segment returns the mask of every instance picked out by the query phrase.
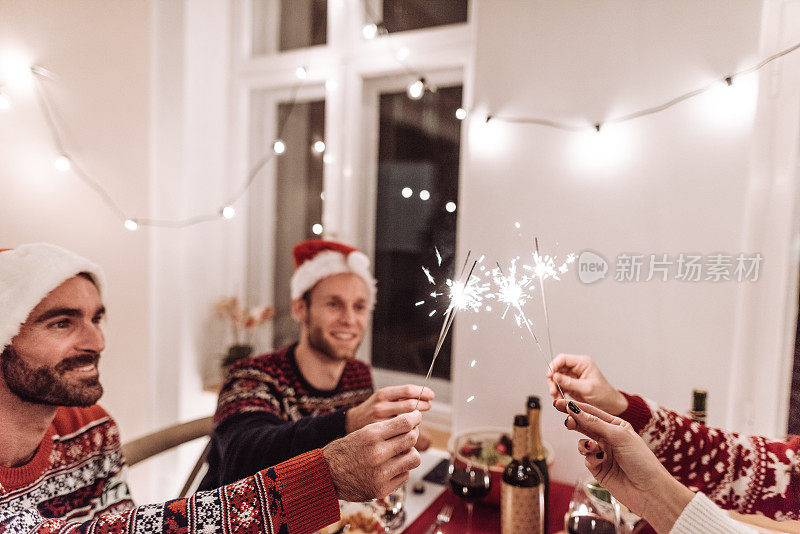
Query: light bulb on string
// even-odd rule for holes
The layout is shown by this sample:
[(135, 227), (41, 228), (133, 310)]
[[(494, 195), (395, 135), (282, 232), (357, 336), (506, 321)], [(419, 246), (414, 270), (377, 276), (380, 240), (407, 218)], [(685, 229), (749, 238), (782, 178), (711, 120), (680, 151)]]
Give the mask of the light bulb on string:
[(29, 89), (33, 86), (34, 80), (34, 74), (32, 65), (30, 60), (21, 53), (14, 51), (6, 51), (0, 54), (0, 77), (8, 87), (19, 89)]
[(137, 230), (139, 226), (137, 222), (132, 219), (128, 219), (124, 221), (124, 226), (127, 230), (131, 231), (135, 231)]
[(378, 26), (374, 23), (366, 23), (362, 28), (362, 36), (367, 40), (372, 40), (377, 36), (378, 32)]
[(1, 91), (0, 92), (0, 110), (4, 111), (10, 109), (12, 103), (10, 97), (5, 93)]
[(226, 219), (232, 219), (235, 215), (236, 213), (234, 208), (230, 206), (225, 206), (221, 211), (221, 215)]
[(308, 75), (308, 73), (307, 69), (303, 66), (298, 66), (295, 70), (295, 74), (298, 79), (303, 80), (307, 79)]
[(401, 192), (402, 196), (405, 198), (410, 198), (413, 194), (413, 190), (409, 187), (404, 187)]
[(566, 146), (569, 153), (571, 165), (577, 170), (584, 172), (606, 172), (619, 169), (629, 161), (637, 140), (632, 127), (628, 124), (613, 124), (597, 122), (592, 127), (573, 134), (571, 142)]
[(312, 232), (316, 235), (321, 235), (323, 232), (323, 228), (322, 224), (318, 223), (317, 223), (312, 226)]
[(284, 141), (280, 139), (276, 139), (273, 144), (273, 150), (275, 154), (279, 155), (285, 153), (286, 149), (286, 145)]
[(462, 108), (458, 108), (455, 113), (456, 118), (459, 120), (463, 120), (466, 118), (467, 114), (466, 110)]
[(755, 116), (758, 97), (758, 77), (753, 73), (745, 75), (728, 76), (714, 84), (710, 89), (696, 99), (695, 103), (697, 116), (709, 127), (716, 131), (734, 133), (751, 123)]
[(71, 168), (71, 162), (69, 158), (65, 155), (61, 155), (54, 160), (54, 167), (57, 171), (62, 172), (68, 172)]
[(453, 202), (451, 201), (446, 203), (445, 208), (447, 212), (452, 213), (456, 211), (456, 204)]
[(419, 79), (409, 84), (407, 91), (409, 98), (414, 100), (418, 100), (422, 98), (424, 94), (425, 90), (425, 84), (424, 79)]
[(319, 140), (313, 143), (313, 150), (317, 153), (322, 153), (325, 151), (326, 147), (324, 141)]
[(428, 190), (424, 190), (424, 189), (419, 192), (419, 196), (421, 200), (425, 201), (429, 200), (430, 196), (430, 192)]
[(470, 150), (476, 155), (482, 158), (486, 157), (494, 159), (502, 158), (516, 142), (512, 129), (502, 122), (493, 119), (493, 115), (478, 110), (469, 112), (471, 118), (467, 132)]

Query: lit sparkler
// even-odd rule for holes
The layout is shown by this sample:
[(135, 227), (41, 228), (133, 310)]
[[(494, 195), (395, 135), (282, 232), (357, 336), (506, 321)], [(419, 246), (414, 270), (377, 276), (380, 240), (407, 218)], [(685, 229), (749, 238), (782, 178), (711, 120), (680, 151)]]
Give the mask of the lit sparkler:
[[(493, 280), (498, 289), (497, 293), (493, 294), (499, 302), (507, 306), (501, 317), (505, 318), (509, 310), (513, 308), (516, 322), (519, 327), (524, 326), (534, 341), (548, 368), (552, 372), (552, 356), (549, 361), (538, 339), (533, 330), (531, 322), (524, 313), (523, 307), (532, 297), (532, 293), (535, 289), (532, 276), (524, 274), (517, 279), (517, 271), (516, 260), (512, 259), (509, 266), (507, 276), (499, 264), (492, 271)], [(556, 382), (558, 388), (564, 398), (560, 385)], [(544, 276), (545, 269), (540, 280), (540, 286)], [(528, 270), (527, 266), (522, 267)]]
[[(549, 354), (549, 361), (548, 366), (552, 374), (552, 368), (551, 364), (554, 357), (551, 334), (548, 308), (546, 298), (544, 281), (548, 278), (552, 278), (560, 281), (559, 274), (565, 274), (568, 269), (568, 265), (575, 261), (575, 253), (569, 253), (566, 259), (557, 269), (555, 266), (555, 258), (548, 255), (542, 256), (539, 250), (538, 238), (534, 238), (535, 249), (533, 253), (534, 267), (525, 266), (526, 269), (531, 270), (539, 280), (539, 286), (542, 300), (548, 344)], [(563, 392), (556, 381), (559, 390), (564, 398)]]
[[(457, 280), (447, 279), (445, 283), (447, 287), (448, 304), (444, 314), (443, 322), (435, 348), (432, 360), (423, 385), (417, 400), (418, 405), (425, 386), (429, 380), (437, 358), (456, 315), (459, 310), (479, 311), (483, 305), (483, 300), (489, 289), (489, 283), (482, 283), (480, 277), (473, 274), (477, 264), (483, 261), (484, 256), (473, 262), (465, 277), (464, 276), (471, 252), (469, 252)], [(423, 266), (422, 269), (431, 284), (436, 284), (430, 270)], [(440, 292), (434, 291), (429, 294), (435, 299), (445, 294), (444, 290)], [(437, 248), (436, 252), (438, 265), (441, 265), (441, 257)], [(428, 316), (433, 316), (437, 310), (433, 310)], [(421, 305), (425, 301), (420, 301), (415, 305)]]

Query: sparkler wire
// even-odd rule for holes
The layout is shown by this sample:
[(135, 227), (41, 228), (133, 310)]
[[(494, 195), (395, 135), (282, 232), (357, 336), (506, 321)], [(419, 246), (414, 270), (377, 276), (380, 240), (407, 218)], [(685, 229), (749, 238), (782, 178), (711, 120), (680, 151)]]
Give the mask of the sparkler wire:
[[(421, 400), (422, 394), (429, 380), (437, 358), (452, 323), (458, 310), (458, 306), (453, 306), (452, 301), (446, 312), (442, 327), (436, 345), (431, 363), (424, 382), (420, 390), (415, 407), (416, 410)], [(478, 262), (475, 260), (467, 276), (463, 287), (466, 287)], [(459, 277), (459, 282), (463, 279), (463, 275), (467, 265), (471, 252), (469, 250)]]
[[(549, 316), (545, 293), (543, 275), (539, 273), (539, 283), (544, 313), (550, 360), (548, 363), (548, 367), (552, 375), (554, 373), (552, 368), (553, 354), (552, 342), (550, 328)], [(541, 262), (541, 257), (539, 250), (538, 238), (534, 237), (535, 244), (535, 248), (537, 256)], [(566, 399), (562, 390), (557, 381), (554, 378), (553, 380), (562, 396), (562, 398)]]

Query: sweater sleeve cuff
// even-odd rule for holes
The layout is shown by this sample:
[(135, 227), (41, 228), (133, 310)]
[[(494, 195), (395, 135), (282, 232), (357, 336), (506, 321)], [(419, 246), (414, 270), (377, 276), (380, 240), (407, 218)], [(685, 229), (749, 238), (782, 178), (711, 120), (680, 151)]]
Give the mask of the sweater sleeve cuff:
[(340, 512), (335, 488), (328, 465), (320, 449), (315, 449), (277, 465), (275, 469), (278, 487), (283, 507), (283, 512), (288, 529), (293, 534), (312, 533), (340, 519)]
[(347, 409), (340, 409), (324, 416), (328, 418), (335, 435), (334, 440), (343, 437), (347, 434), (346, 427), (346, 419)]
[(756, 531), (734, 520), (724, 511), (719, 508), (707, 497), (701, 493), (697, 493), (683, 511), (674, 524), (669, 534), (694, 534), (701, 532), (708, 534), (758, 534)]
[(621, 392), (628, 402), (628, 408), (618, 416), (628, 422), (633, 426), (635, 431), (640, 434), (650, 421), (653, 415), (645, 400), (641, 397), (636, 395), (630, 395), (624, 392)]

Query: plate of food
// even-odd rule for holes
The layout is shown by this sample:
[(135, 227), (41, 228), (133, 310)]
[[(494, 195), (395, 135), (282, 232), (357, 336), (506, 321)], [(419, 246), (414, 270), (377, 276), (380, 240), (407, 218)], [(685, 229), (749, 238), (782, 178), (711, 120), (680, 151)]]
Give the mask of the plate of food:
[(321, 530), (316, 534), (373, 534), (386, 532), (376, 508), (370, 503), (355, 503), (340, 501), (340, 509), (341, 517), (340, 521), (336, 522)]

